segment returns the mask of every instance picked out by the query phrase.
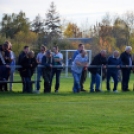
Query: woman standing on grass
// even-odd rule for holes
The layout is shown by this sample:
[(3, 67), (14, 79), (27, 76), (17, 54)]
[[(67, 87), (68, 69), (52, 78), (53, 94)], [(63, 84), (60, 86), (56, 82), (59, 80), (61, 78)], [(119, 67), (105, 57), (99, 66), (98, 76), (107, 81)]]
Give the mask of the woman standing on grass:
[(22, 64), (21, 62), (22, 68), (22, 76), (24, 84), (24, 88), (23, 93), (32, 93), (31, 79), (33, 68), (35, 65), (32, 61), (33, 55), (33, 51), (29, 51), (31, 52), (28, 52), (24, 58), (22, 60)]
[(73, 91), (74, 93), (78, 93), (81, 89), (80, 82), (81, 77), (83, 68), (87, 68), (88, 66), (88, 61), (87, 52), (85, 50), (81, 50), (80, 53), (81, 54), (78, 54), (74, 60), (71, 68), (73, 77), (74, 79), (74, 84)]

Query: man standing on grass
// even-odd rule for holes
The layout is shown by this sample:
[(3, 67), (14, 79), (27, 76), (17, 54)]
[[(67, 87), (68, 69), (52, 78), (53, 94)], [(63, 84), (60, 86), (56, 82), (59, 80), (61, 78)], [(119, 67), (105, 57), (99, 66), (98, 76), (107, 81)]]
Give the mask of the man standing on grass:
[[(100, 88), (101, 78), (101, 68), (96, 68), (98, 67), (90, 68), (89, 66), (88, 70), (90, 71), (91, 75), (90, 91), (90, 92), (94, 92), (94, 84), (95, 86), (95, 91), (97, 92), (101, 92)], [(100, 53), (95, 56), (91, 63), (91, 65), (103, 66), (104, 70), (106, 67), (107, 61), (106, 54), (107, 54), (106, 50), (102, 50)]]
[[(18, 61), (18, 65), (22, 65), (22, 61), (27, 54), (29, 53), (30, 49), (30, 47), (28, 46), (24, 46), (23, 51), (19, 54)], [(22, 73), (22, 68), (19, 68), (18, 70), (22, 81), (23, 83), (22, 82), (23, 86), (23, 89), (22, 89), (24, 93), (25, 88), (24, 90), (25, 85), (24, 82), (22, 75), (23, 71)]]
[(50, 93), (51, 91), (51, 77), (52, 67), (53, 61), (52, 54), (50, 50), (47, 50), (45, 55), (43, 56), (42, 61), (42, 65), (44, 66), (43, 71), (44, 85), (44, 93)]
[(107, 68), (107, 91), (110, 91), (110, 85), (109, 80), (110, 82), (110, 77), (112, 77), (114, 81), (114, 85), (113, 92), (119, 92), (117, 91), (118, 77), (118, 72), (121, 65), (121, 61), (119, 57), (119, 51), (115, 50), (113, 53), (113, 56), (109, 57), (108, 60), (107, 66), (108, 65), (114, 65), (117, 67), (113, 68)]
[(50, 83), (52, 87), (52, 82), (55, 74), (56, 76), (55, 91), (56, 94), (59, 90), (60, 84), (60, 78), (63, 67), (63, 55), (59, 50), (58, 46), (54, 46), (53, 49), (53, 55), (52, 56), (53, 60), (53, 64), (51, 65), (53, 65), (51, 77), (51, 82)]
[[(42, 63), (42, 59), (45, 54), (46, 50), (46, 48), (43, 44), (40, 48), (40, 51), (37, 55), (36, 60), (38, 65), (41, 65)], [(42, 72), (43, 68), (38, 66), (37, 69), (37, 78), (36, 91), (34, 91), (38, 94), (39, 94), (40, 86), (40, 80), (41, 76), (44, 76), (42, 74), (44, 73)]]
[[(81, 89), (79, 90), (83, 91), (87, 91), (85, 90), (83, 85), (86, 80), (87, 76), (87, 68), (83, 68), (81, 77), (80, 81)], [(78, 46), (78, 50), (74, 52), (74, 54), (72, 58), (72, 61), (74, 61), (74, 60), (78, 54), (80, 54), (83, 49), (84, 51), (84, 45), (83, 44), (79, 44)]]
[(128, 67), (131, 66), (132, 66), (132, 55), (131, 57), (132, 47), (130, 46), (126, 46), (125, 51), (126, 52), (123, 52), (120, 56), (121, 62), (122, 60), (122, 65), (126, 66), (125, 67), (124, 69), (124, 67), (121, 69), (122, 73), (122, 91), (129, 91), (128, 86), (129, 81), (132, 68)]
[(76, 93), (80, 92), (81, 90), (81, 86), (80, 82), (83, 68), (87, 68), (88, 66), (88, 61), (87, 52), (84, 50), (83, 49), (80, 53), (80, 54), (77, 55), (72, 64), (71, 71), (72, 69), (72, 73), (74, 80), (73, 92)]

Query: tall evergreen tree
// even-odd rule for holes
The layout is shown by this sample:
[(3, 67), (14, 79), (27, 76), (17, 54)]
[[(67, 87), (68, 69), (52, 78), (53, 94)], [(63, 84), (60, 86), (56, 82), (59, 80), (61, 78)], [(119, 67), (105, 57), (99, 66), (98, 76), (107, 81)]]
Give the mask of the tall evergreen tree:
[(48, 35), (49, 41), (52, 41), (52, 39), (60, 37), (61, 33), (61, 30), (60, 17), (57, 11), (56, 12), (56, 7), (53, 1), (52, 3), (51, 1), (50, 8), (46, 14), (45, 27), (46, 25), (46, 31)]
[(38, 34), (43, 32), (44, 30), (44, 22), (40, 15), (38, 14), (35, 18), (32, 23), (32, 31)]

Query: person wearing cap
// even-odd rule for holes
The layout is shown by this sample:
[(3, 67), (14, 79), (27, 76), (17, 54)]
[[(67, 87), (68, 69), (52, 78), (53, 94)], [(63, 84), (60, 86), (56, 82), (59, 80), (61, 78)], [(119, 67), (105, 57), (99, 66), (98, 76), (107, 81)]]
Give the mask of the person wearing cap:
[(50, 50), (47, 50), (45, 55), (43, 56), (42, 61), (42, 65), (45, 67), (42, 68), (43, 70), (44, 86), (44, 93), (50, 93), (51, 91), (51, 79), (52, 65), (53, 59), (52, 58), (52, 54)]
[(129, 90), (128, 86), (131, 72), (132, 68), (128, 66), (132, 66), (132, 55), (131, 57), (132, 47), (130, 46), (126, 46), (125, 50), (122, 54), (121, 52), (120, 58), (122, 62), (122, 65), (126, 66), (121, 69), (122, 73), (122, 91), (129, 91)]

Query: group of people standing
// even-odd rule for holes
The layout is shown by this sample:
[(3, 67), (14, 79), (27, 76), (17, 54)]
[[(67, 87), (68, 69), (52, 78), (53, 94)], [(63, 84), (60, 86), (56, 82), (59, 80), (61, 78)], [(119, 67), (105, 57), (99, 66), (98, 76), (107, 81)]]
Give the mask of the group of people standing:
[[(7, 91), (7, 83), (1, 82), (4, 81), (8, 81), (8, 80), (10, 76), (10, 81), (13, 82), (13, 74), (15, 70), (16, 66), (14, 64), (21, 65), (16, 68), (18, 69), (22, 82), (23, 87), (22, 91), (25, 93), (29, 93), (33, 92), (32, 89), (32, 83), (31, 79), (34, 73), (36, 68), (37, 68), (37, 75), (36, 88), (35, 93), (39, 93), (40, 91), (40, 82), (42, 76), (44, 80), (44, 93), (49, 93), (51, 92), (52, 82), (55, 74), (56, 76), (55, 88), (55, 92), (59, 92), (60, 82), (60, 76), (64, 66), (63, 63), (63, 54), (59, 51), (58, 46), (53, 46), (52, 51), (51, 50), (47, 50), (46, 46), (42, 45), (40, 48), (40, 52), (39, 52), (36, 57), (34, 51), (30, 50), (30, 46), (24, 46), (23, 50), (19, 55), (17, 63), (16, 64), (16, 59), (14, 54), (12, 50), (12, 45), (10, 42), (6, 41), (0, 48), (0, 91)], [(133, 63), (131, 52), (132, 51), (132, 47), (127, 45), (124, 52), (120, 54), (116, 49), (113, 53), (113, 55), (107, 58), (107, 51), (103, 50), (93, 58), (90, 64), (89, 65), (89, 61), (88, 56), (83, 44), (79, 44), (78, 46), (78, 50), (75, 51), (72, 57), (72, 59), (71, 70), (74, 81), (73, 87), (72, 89), (74, 93), (77, 93), (82, 91), (86, 91), (84, 88), (84, 83), (86, 80), (88, 72), (90, 72), (91, 76), (90, 88), (90, 92), (101, 92), (100, 86), (102, 78), (102, 76), (103, 70), (106, 74), (106, 85), (107, 91), (110, 91), (110, 79), (112, 76), (114, 83), (113, 91), (115, 92), (119, 92), (117, 91), (118, 79), (118, 74), (120, 69), (122, 73), (122, 91), (129, 91), (128, 85)], [(10, 90), (12, 90), (12, 83), (10, 83), (10, 87), (9, 85)]]
[(58, 91), (60, 84), (60, 76), (62, 68), (63, 59), (63, 55), (59, 52), (58, 47), (59, 46), (54, 46), (53, 48), (53, 52), (50, 51), (52, 50), (47, 50), (47, 49), (43, 44), (40, 48), (40, 52), (35, 56), (34, 52), (30, 50), (31, 49), (27, 46), (25, 46), (23, 51), (20, 54), (18, 60), (18, 64), (21, 65), (21, 68), (19, 69), (20, 75), (22, 79), (23, 85), (23, 90), (24, 94), (26, 92), (30, 93), (34, 91), (32, 91), (32, 86), (31, 77), (32, 77), (35, 70), (37, 67), (37, 73), (36, 90), (33, 92), (38, 93), (40, 92), (40, 81), (42, 76), (44, 80), (44, 93), (49, 93), (51, 92), (51, 88), (52, 82), (54, 75), (56, 75), (56, 81), (55, 88), (55, 92), (59, 92)]
[(40, 87), (40, 79), (42, 75), (44, 79), (44, 93), (50, 93), (51, 91), (52, 82), (54, 77), (54, 75), (56, 75), (55, 92), (58, 92), (60, 85), (60, 78), (61, 72), (63, 68), (63, 55), (59, 50), (58, 46), (53, 46), (52, 51), (51, 50), (47, 50), (45, 46), (43, 44), (40, 49), (40, 52), (38, 53), (36, 58), (38, 66), (37, 69), (37, 82), (36, 91), (34, 92), (39, 93)]
[(115, 50), (111, 56), (107, 58), (107, 51), (105, 50), (103, 50), (93, 58), (90, 65), (88, 64), (88, 60), (86, 50), (84, 50), (84, 45), (80, 44), (79, 43), (78, 49), (74, 54), (74, 58), (72, 66), (72, 72), (74, 80), (73, 92), (75, 93), (76, 92), (84, 91), (83, 86), (83, 82), (85, 81), (86, 77), (87, 76), (83, 74), (87, 74), (88, 70), (91, 74), (90, 92), (92, 93), (95, 92), (101, 92), (100, 86), (102, 78), (103, 72), (105, 72), (106, 82), (106, 87), (107, 91), (110, 91), (110, 79), (112, 76), (114, 83), (113, 92), (118, 92), (117, 87), (119, 81), (118, 78), (119, 72), (121, 69), (122, 75), (122, 82), (121, 80), (122, 86), (122, 91), (129, 91), (129, 87), (128, 87), (131, 71), (133, 68), (133, 62), (131, 53), (132, 49), (132, 47), (127, 45), (124, 52), (120, 54), (119, 51)]
[[(10, 42), (6, 41), (5, 43), (0, 46), (0, 91), (8, 91), (8, 88), (7, 83), (10, 83), (10, 91), (12, 91), (12, 84), (14, 81), (13, 76), (15, 69), (18, 70), (19, 73), (21, 78), (22, 86), (22, 92), (25, 93), (32, 93), (32, 85), (33, 81), (31, 81), (31, 79), (37, 67), (37, 73), (36, 88), (35, 93), (39, 93), (40, 89), (40, 78), (43, 77), (44, 79), (44, 93), (48, 93), (51, 92), (51, 88), (52, 82), (54, 75), (56, 75), (55, 92), (58, 92), (60, 85), (60, 75), (63, 68), (63, 55), (59, 52), (58, 47), (59, 46), (55, 46), (52, 48), (53, 52), (50, 51), (52, 50), (47, 50), (47, 49), (43, 44), (40, 48), (40, 52), (39, 52), (36, 57), (34, 51), (30, 50), (30, 47), (25, 45), (22, 51), (19, 55), (17, 61), (16, 60), (15, 56), (12, 50), (12, 45)], [(9, 79), (10, 76), (10, 81)]]

